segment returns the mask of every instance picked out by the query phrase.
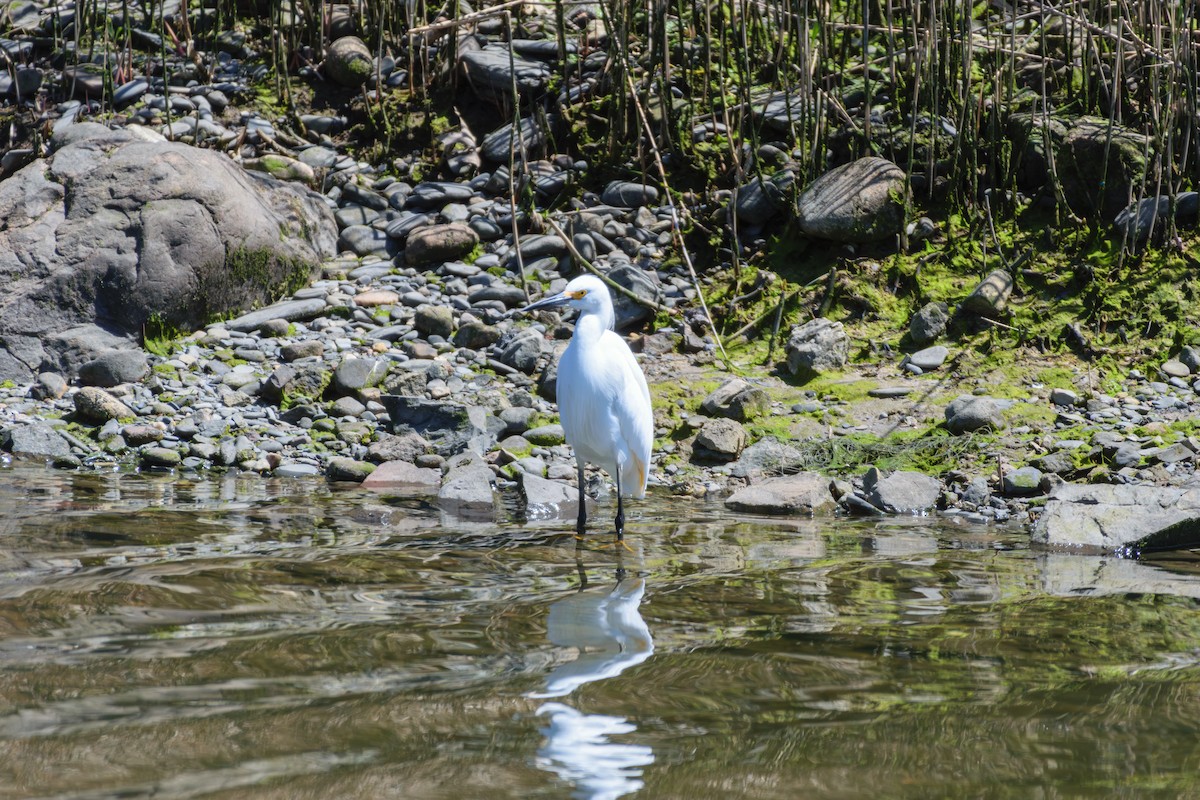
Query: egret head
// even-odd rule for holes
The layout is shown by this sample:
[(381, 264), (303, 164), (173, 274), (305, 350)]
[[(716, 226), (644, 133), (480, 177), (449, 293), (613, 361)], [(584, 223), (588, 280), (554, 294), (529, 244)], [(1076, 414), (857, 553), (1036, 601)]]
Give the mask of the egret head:
[(594, 314), (600, 317), (608, 328), (613, 327), (614, 315), (612, 301), (608, 289), (600, 279), (592, 275), (582, 275), (571, 280), (562, 292), (546, 297), (527, 306), (521, 311), (528, 312), (545, 308), (557, 307), (566, 305), (579, 310), (582, 315)]

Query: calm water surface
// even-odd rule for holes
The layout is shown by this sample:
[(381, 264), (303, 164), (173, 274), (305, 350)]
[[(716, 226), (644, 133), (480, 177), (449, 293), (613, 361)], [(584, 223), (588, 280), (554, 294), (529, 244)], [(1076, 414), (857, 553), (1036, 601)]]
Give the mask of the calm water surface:
[(756, 519), (731, 515), (717, 506), (659, 498), (635, 506), (629, 552), (576, 542), (562, 522), (469, 523), (445, 518), (427, 503), (315, 482), (72, 474), (12, 467), (0, 470), (0, 798), (935, 798), (1198, 797), (1200, 787), (1200, 568), (1188, 561), (1139, 562), (1031, 552), (1017, 530), (923, 519), (873, 521)]

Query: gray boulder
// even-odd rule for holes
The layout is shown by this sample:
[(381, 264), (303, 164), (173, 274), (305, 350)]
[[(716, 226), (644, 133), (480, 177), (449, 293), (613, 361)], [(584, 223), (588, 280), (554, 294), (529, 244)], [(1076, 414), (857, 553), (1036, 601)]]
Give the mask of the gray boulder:
[(127, 349), (140, 337), (144, 325), (153, 318), (189, 330), (217, 316), (267, 301), (310, 280), (324, 258), (335, 253), (336, 225), (324, 199), (300, 186), (246, 171), (218, 152), (165, 141), (149, 141), (126, 129), (112, 130), (95, 123), (79, 123), (55, 132), (53, 156), (37, 160), (0, 183), (0, 278), (0, 377), (28, 381), (43, 367), (71, 375), (97, 352), (72, 353), (61, 332), (95, 325)]
[(102, 389), (97, 387), (83, 387), (73, 396), (77, 416), (84, 421), (98, 424), (113, 420), (130, 419), (136, 417), (135, 413), (125, 404)]
[(404, 252), (406, 263), (411, 266), (438, 264), (461, 258), (469, 254), (479, 242), (478, 236), (472, 228), (462, 223), (450, 223), (424, 227), (409, 234)]
[(770, 402), (769, 397), (765, 391), (740, 378), (733, 378), (724, 383), (708, 395), (701, 403), (701, 410), (711, 416), (721, 416), (742, 422), (749, 421), (760, 416), (767, 411)]
[(806, 378), (819, 373), (840, 370), (847, 364), (850, 342), (841, 322), (818, 318), (792, 328), (786, 350), (787, 364), (791, 374)]
[(81, 384), (109, 388), (125, 383), (140, 381), (149, 370), (146, 353), (138, 349), (136, 350), (119, 350), (111, 351), (83, 364), (79, 367), (78, 376)]
[(747, 431), (738, 423), (728, 418), (716, 418), (705, 422), (696, 438), (693, 448), (693, 459), (698, 461), (715, 462), (727, 462), (737, 459), (745, 447), (748, 439)]
[(491, 518), (495, 512), (495, 500), (492, 487), (493, 475), (488, 467), (479, 463), (472, 463), (452, 470), (447, 474), (438, 494), (438, 505), (445, 512), (463, 517), (474, 518)]
[(1112, 220), (1127, 206), (1130, 197), (1140, 196), (1143, 179), (1148, 179), (1151, 186), (1155, 183), (1153, 173), (1147, 175), (1147, 154), (1154, 150), (1151, 140), (1145, 134), (1110, 122), (1105, 118), (1084, 117), (1073, 122), (1067, 130), (1057, 154), (1056, 161), (1064, 197), (1071, 210), (1081, 216)]
[(351, 87), (360, 86), (370, 78), (374, 71), (372, 53), (363, 40), (355, 36), (344, 36), (332, 42), (327, 49), (324, 66), (326, 74), (334, 81), (344, 86)]
[(876, 468), (872, 468), (864, 475), (863, 486), (867, 499), (873, 507), (895, 514), (921, 514), (929, 512), (936, 506), (942, 489), (942, 484), (937, 479), (919, 472), (907, 471), (900, 471), (884, 476)]
[(1130, 554), (1148, 550), (1186, 548), (1200, 546), (1200, 486), (1158, 487), (1142, 485), (1087, 485), (1064, 483), (1054, 489), (1033, 528), (1032, 541), (1046, 546), (1113, 553)]
[(500, 431), (504, 429), (504, 422), (491, 414), (484, 408), (409, 396), (384, 394), (380, 400), (389, 415), (394, 433), (402, 434), (412, 432), (424, 437), (439, 455), (448, 457), (467, 450), (480, 455), (487, 452), (496, 441)]
[(506, 335), (494, 346), (494, 353), (497, 360), (522, 372), (530, 375), (534, 372), (541, 357), (551, 350), (551, 346), (542, 333), (533, 328), (523, 328)]
[(1006, 425), (1002, 412), (1012, 406), (1012, 401), (1004, 400), (983, 396), (963, 395), (950, 402), (944, 411), (946, 428), (952, 433), (960, 434), (983, 429), (996, 430), (1003, 429)]
[(382, 463), (362, 481), (363, 488), (379, 491), (409, 490), (414, 493), (422, 493), (431, 492), (440, 486), (442, 476), (440, 470), (431, 468), (423, 468), (404, 460), (393, 460)]
[(836, 507), (836, 503), (829, 489), (829, 479), (816, 473), (799, 473), (770, 479), (738, 490), (726, 500), (725, 505), (733, 510), (761, 514), (810, 515), (832, 513)]
[[(573, 519), (577, 517), (579, 496), (577, 488), (527, 472), (521, 471), (516, 476), (521, 495), (525, 508), (525, 515), (528, 520), (559, 519)], [(591, 506), (590, 498), (585, 498), (586, 505)]]
[(332, 384), (336, 395), (349, 395), (363, 389), (379, 385), (386, 378), (391, 362), (387, 359), (382, 359), (349, 357), (343, 360), (334, 371)]
[[(626, 263), (615, 267), (608, 273), (608, 277), (615, 283), (631, 291), (635, 296), (651, 303), (662, 303), (662, 289), (651, 277), (652, 272), (635, 265)], [(646, 304), (637, 302), (621, 292), (612, 292), (615, 318), (614, 327), (619, 331), (635, 329), (654, 317), (654, 309)]]
[(35, 457), (55, 457), (71, 455), (70, 447), (66, 440), (52, 427), (41, 424), (29, 424), (27, 425), (15, 425), (0, 432), (0, 447), (13, 454)]
[(945, 332), (949, 319), (949, 311), (948, 306), (945, 302), (933, 301), (928, 303), (915, 313), (909, 323), (909, 335), (914, 344), (923, 345), (933, 342)]
[(903, 198), (905, 175), (901, 168), (886, 159), (875, 157), (865, 157), (827, 172), (806, 188), (799, 198), (797, 208), (799, 227), (806, 234), (813, 237), (851, 243), (876, 241), (900, 234), (904, 221), (904, 205)]

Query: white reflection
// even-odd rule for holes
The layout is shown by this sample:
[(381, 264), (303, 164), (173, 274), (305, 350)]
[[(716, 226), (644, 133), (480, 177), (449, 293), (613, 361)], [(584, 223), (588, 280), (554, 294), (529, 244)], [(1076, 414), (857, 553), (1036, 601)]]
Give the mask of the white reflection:
[(609, 742), (608, 735), (633, 733), (637, 727), (621, 718), (595, 714), (584, 714), (562, 703), (550, 702), (539, 708), (537, 715), (550, 715), (550, 725), (543, 729), (547, 741), (538, 752), (537, 766), (575, 785), (572, 796), (584, 800), (613, 800), (643, 788), (641, 767), (654, 762), (653, 749), (644, 745)]
[[(643, 579), (627, 579), (606, 591), (584, 590), (551, 604), (547, 623), (549, 640), (557, 645), (577, 649), (577, 658), (554, 669), (547, 678), (545, 689), (529, 695), (538, 698), (561, 697), (590, 682), (612, 678), (652, 656), (654, 640), (638, 609), (646, 591)], [(547, 742), (538, 750), (537, 766), (575, 785), (572, 796), (584, 800), (612, 800), (643, 788), (641, 767), (655, 762), (652, 749), (644, 745), (609, 741), (611, 735), (635, 733), (637, 726), (620, 717), (583, 713), (560, 702), (543, 703), (536, 714), (549, 716), (549, 725), (542, 730)]]
[(609, 591), (582, 591), (551, 604), (547, 623), (549, 640), (559, 646), (576, 648), (580, 653), (574, 661), (556, 667), (548, 676), (545, 691), (530, 693), (535, 698), (563, 697), (586, 683), (617, 676), (623, 671), (648, 659), (653, 652), (653, 643), (650, 632), (638, 610), (645, 592), (644, 579), (635, 578), (622, 581)]

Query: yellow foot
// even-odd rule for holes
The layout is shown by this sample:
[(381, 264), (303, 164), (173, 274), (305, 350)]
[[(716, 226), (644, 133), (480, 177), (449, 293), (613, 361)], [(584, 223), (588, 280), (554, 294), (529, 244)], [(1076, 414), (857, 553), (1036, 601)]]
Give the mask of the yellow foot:
[(598, 544), (597, 549), (607, 549), (611, 547), (621, 546), (625, 551), (631, 554), (636, 552), (628, 545), (624, 539), (619, 539), (612, 542)]

